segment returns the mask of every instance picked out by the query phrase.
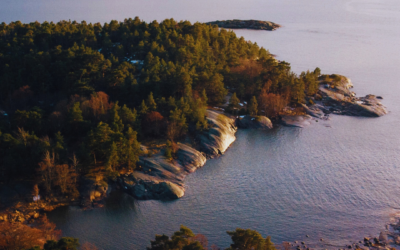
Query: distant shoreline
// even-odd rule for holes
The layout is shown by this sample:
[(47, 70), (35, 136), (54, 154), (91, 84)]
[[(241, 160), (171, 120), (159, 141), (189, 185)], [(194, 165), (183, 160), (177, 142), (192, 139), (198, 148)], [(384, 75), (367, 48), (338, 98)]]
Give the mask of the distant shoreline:
[(281, 27), (281, 25), (269, 21), (251, 20), (241, 20), (236, 19), (232, 20), (225, 20), (221, 21), (217, 20), (218, 21), (207, 22), (206, 24), (216, 25), (221, 28), (236, 29), (246, 29), (261, 30), (265, 30), (272, 31), (277, 29)]

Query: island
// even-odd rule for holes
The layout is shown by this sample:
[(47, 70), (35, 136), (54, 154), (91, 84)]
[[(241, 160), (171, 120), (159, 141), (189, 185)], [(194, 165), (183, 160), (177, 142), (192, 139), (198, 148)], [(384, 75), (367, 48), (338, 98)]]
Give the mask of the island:
[(242, 20), (235, 19), (231, 20), (225, 20), (221, 21), (217, 20), (218, 21), (207, 22), (206, 24), (216, 25), (221, 28), (232, 29), (244, 29), (265, 30), (272, 31), (281, 27), (281, 25), (269, 21), (251, 20)]

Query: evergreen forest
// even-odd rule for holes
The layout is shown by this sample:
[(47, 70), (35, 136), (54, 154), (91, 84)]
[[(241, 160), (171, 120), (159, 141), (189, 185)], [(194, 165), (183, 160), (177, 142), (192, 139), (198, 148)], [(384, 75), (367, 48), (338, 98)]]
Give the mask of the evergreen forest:
[[(304, 102), (305, 98), (317, 94), (320, 68), (297, 75), (291, 71), (289, 63), (276, 60), (268, 51), (230, 31), (212, 25), (167, 19), (160, 23), (156, 21), (146, 23), (137, 17), (103, 24), (69, 21), (34, 23), (25, 24), (18, 21), (0, 25), (0, 182), (8, 182), (18, 180), (40, 180), (41, 190), (77, 197), (79, 194), (76, 187), (77, 177), (89, 173), (94, 169), (100, 169), (113, 177), (123, 169), (134, 170), (140, 154), (140, 143), (151, 138), (162, 138), (170, 144), (209, 128), (205, 116), (207, 107), (225, 103), (227, 94), (232, 94), (229, 108), (254, 115), (278, 116), (280, 111), (287, 106), (295, 107)], [(240, 110), (239, 101), (250, 103), (249, 108)]]

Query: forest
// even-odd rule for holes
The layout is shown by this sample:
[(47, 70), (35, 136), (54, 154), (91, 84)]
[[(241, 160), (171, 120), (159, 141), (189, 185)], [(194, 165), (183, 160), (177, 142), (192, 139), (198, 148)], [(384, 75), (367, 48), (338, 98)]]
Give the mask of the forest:
[[(209, 128), (205, 115), (207, 107), (224, 103), (227, 93), (232, 94), (228, 111), (275, 117), (287, 106), (295, 107), (304, 102), (306, 97), (315, 95), (318, 89), (319, 68), (296, 75), (291, 70), (289, 63), (277, 60), (265, 49), (229, 31), (213, 25), (168, 19), (159, 23), (155, 21), (147, 23), (137, 17), (103, 24), (71, 21), (22, 23), (18, 21), (0, 25), (0, 182), (5, 183), (18, 180), (28, 180), (39, 184), (40, 193), (78, 197), (77, 183), (80, 176), (99, 169), (111, 177), (116, 176), (123, 169), (134, 170), (140, 154), (140, 143), (153, 138), (165, 140), (167, 147), (173, 149), (174, 143)], [(250, 102), (248, 110), (239, 106), (240, 101)]]

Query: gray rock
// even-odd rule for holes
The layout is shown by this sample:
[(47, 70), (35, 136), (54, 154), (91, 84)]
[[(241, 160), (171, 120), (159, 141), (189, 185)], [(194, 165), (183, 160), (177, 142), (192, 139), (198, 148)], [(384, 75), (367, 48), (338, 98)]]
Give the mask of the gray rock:
[(325, 114), (324, 113), (320, 108), (318, 105), (313, 105), (309, 107), (307, 105), (303, 104), (302, 105), (304, 109), (307, 114), (316, 118), (320, 118), (324, 117)]
[(200, 151), (204, 152), (208, 158), (212, 158), (223, 154), (226, 150), (231, 144), (236, 139), (235, 134), (237, 130), (234, 119), (228, 117), (223, 114), (214, 111), (208, 110), (207, 113), (207, 118), (210, 128), (208, 131), (204, 132), (197, 136), (199, 144)]
[(234, 120), (222, 114), (212, 111), (207, 111), (207, 117), (210, 127), (209, 131), (205, 132), (198, 136), (199, 148), (203, 153), (190, 146), (177, 142), (178, 148), (175, 155), (175, 159), (171, 160), (167, 159), (164, 155), (164, 149), (150, 157), (146, 155), (140, 156), (138, 164), (139, 170), (127, 175), (120, 176), (117, 181), (123, 190), (138, 199), (176, 199), (182, 197), (185, 191), (183, 181), (186, 175), (203, 166), (206, 162), (206, 156), (211, 157), (224, 153), (229, 146), (235, 139), (236, 128), (234, 124)]
[(137, 199), (143, 200), (156, 199), (174, 199), (181, 198), (184, 194), (184, 188), (178, 185), (168, 181), (156, 179), (149, 180), (148, 178), (140, 179), (142, 178), (136, 178), (133, 174), (129, 177), (134, 180), (133, 182), (122, 180), (121, 185), (124, 191), (130, 194)]
[(284, 126), (293, 127), (298, 127), (302, 128), (307, 126), (311, 124), (312, 117), (308, 115), (298, 115), (296, 116), (281, 116), (281, 122)]
[(187, 145), (181, 143), (177, 143), (179, 147), (176, 153), (177, 159), (187, 172), (193, 172), (198, 168), (203, 166), (206, 162), (206, 157), (199, 151)]
[(142, 152), (142, 153), (147, 155), (149, 152), (146, 146), (142, 145), (140, 145), (140, 149)]
[(381, 244), (386, 244), (388, 240), (387, 234), (383, 232), (381, 232), (379, 236), (379, 242), (383, 243)]
[(237, 118), (236, 120), (236, 124), (238, 128), (245, 129), (251, 128), (254, 129), (263, 129), (265, 130), (274, 128), (273, 127), (273, 125), (270, 119), (264, 116), (259, 116), (255, 117), (247, 115), (246, 116)]
[(372, 95), (368, 95), (364, 97), (359, 98), (355, 97), (355, 93), (351, 91), (349, 86), (352, 86), (351, 82), (348, 78), (344, 78), (338, 85), (333, 87), (321, 84), (319, 88), (319, 93), (322, 97), (322, 100), (325, 105), (331, 107), (329, 108), (333, 113), (353, 116), (376, 117), (382, 116), (388, 113), (387, 109), (380, 102), (376, 96)]

